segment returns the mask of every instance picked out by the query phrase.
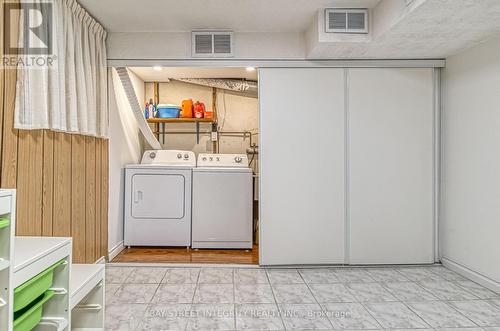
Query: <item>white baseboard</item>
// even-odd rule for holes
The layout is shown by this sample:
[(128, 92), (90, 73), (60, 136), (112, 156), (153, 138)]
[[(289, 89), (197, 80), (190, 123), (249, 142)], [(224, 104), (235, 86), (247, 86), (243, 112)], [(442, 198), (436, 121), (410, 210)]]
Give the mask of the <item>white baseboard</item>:
[(93, 263), (95, 264), (106, 264), (106, 260), (104, 256), (101, 257), (97, 260)]
[(159, 262), (155, 263), (127, 262), (112, 262), (107, 264), (107, 266), (112, 267), (146, 267), (181, 268), (227, 268), (250, 269), (255, 269), (262, 268), (258, 265), (248, 264), (222, 264), (200, 263), (165, 263)]
[(125, 247), (123, 243), (123, 241), (119, 242), (119, 243), (109, 250), (108, 254), (109, 258), (109, 262), (111, 262), (121, 251), (125, 249)]
[(441, 260), (442, 264), (446, 267), (471, 280), (495, 292), (500, 294), (500, 283), (465, 266), (446, 257), (442, 257)]

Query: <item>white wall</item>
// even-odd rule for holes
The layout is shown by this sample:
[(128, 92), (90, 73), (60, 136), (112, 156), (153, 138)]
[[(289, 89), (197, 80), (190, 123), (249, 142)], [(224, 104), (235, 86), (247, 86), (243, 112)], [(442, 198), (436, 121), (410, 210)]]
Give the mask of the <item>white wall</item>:
[[(110, 32), (107, 38), (108, 60), (123, 59), (187, 59), (191, 58), (191, 32)], [(304, 36), (302, 32), (234, 32), (234, 58), (245, 59), (301, 59), (305, 58)]]
[(442, 208), (440, 234), (442, 259), (446, 263), (456, 263), (455, 267), (475, 272), (482, 282), (500, 291), (500, 104), (500, 37), (447, 59), (447, 65), (444, 71), (442, 129), (443, 127), (442, 170)]
[[(109, 202), (108, 247), (111, 259), (121, 249), (123, 240), (123, 219), (124, 165), (131, 163), (136, 163), (140, 160), (142, 153), (142, 136), (140, 132), (135, 118), (129, 105), (123, 88), (115, 69), (110, 69), (112, 79), (110, 79), (109, 98), (110, 123), (109, 134)], [(144, 82), (132, 72), (128, 72), (139, 100), (144, 100)]]
[[(233, 132), (250, 131), (253, 135), (252, 140), (258, 145), (258, 124), (259, 118), (258, 99), (237, 94), (219, 89), (217, 93), (217, 102), (218, 122), (220, 131)], [(180, 105), (183, 99), (192, 98), (195, 103), (198, 100), (205, 103), (207, 111), (212, 109), (212, 88), (208, 87), (176, 81), (165, 82), (160, 83), (159, 90), (160, 103), (167, 103)], [(197, 153), (212, 152), (212, 145), (209, 135), (200, 135), (200, 141), (198, 145), (196, 142), (196, 135), (176, 134), (168, 134), (165, 138), (165, 143), (161, 145), (166, 149), (172, 149), (191, 150)], [(249, 138), (236, 137), (221, 135), (219, 138), (219, 153), (245, 153), (250, 146), (250, 142)], [(195, 124), (186, 123), (184, 124), (166, 124), (165, 128), (168, 132), (183, 131), (195, 131)], [(153, 83), (146, 83), (146, 89), (145, 98), (143, 104), (148, 100), (153, 97)], [(211, 124), (201, 123), (200, 131), (211, 131)], [(255, 158), (253, 165), (257, 165), (257, 158)], [(163, 142), (161, 136), (159, 142)]]

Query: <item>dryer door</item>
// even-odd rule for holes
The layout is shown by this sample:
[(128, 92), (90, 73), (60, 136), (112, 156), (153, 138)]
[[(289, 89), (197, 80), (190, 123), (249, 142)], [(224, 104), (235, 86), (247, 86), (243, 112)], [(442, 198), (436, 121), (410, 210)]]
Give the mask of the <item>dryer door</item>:
[(133, 218), (140, 219), (180, 219), (184, 217), (185, 195), (185, 177), (180, 174), (137, 174), (132, 176), (132, 206), (131, 210)]

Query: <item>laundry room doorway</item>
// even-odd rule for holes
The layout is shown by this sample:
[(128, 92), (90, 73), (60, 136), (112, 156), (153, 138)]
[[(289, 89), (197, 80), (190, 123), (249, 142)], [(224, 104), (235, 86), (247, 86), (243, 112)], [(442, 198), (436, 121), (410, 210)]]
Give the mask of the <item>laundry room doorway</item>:
[[(123, 224), (116, 224), (117, 228), (123, 227), (124, 236), (123, 249), (115, 256), (111, 256), (111, 263), (201, 263), (224, 264), (259, 264), (258, 210), (259, 206), (259, 124), (258, 71), (251, 67), (128, 67), (114, 76), (113, 83), (115, 90), (123, 89), (123, 94), (115, 93), (117, 105), (127, 105), (130, 113), (129, 99), (122, 76), (125, 71), (131, 87), (128, 92), (132, 91), (140, 105), (140, 109), (132, 109), (138, 122), (137, 128), (141, 130), (141, 160), (137, 160), (137, 164), (124, 166), (125, 175), (132, 167), (136, 173), (125, 176), (125, 181), (130, 180), (145, 166), (155, 172), (158, 167), (168, 166), (178, 167), (177, 154), (180, 162), (194, 158), (196, 165), (192, 166), (192, 181), (190, 198), (191, 208), (186, 205), (183, 217), (190, 213), (191, 245), (178, 246), (175, 240), (155, 241), (148, 242), (147, 227), (150, 221), (141, 223), (132, 211), (149, 194), (157, 203), (163, 199), (154, 195), (155, 190), (167, 199), (187, 192), (168, 192), (168, 188), (158, 187), (169, 180), (152, 181), (149, 188), (134, 189), (133, 184), (124, 193)], [(132, 222), (141, 230), (140, 240), (133, 242), (128, 241)], [(180, 218), (168, 220), (151, 212), (147, 213), (153, 222), (180, 222)], [(151, 225), (151, 232), (160, 227)], [(158, 233), (152, 234), (151, 238), (158, 238)], [(147, 136), (152, 137), (155, 141), (148, 141)], [(167, 174), (158, 170), (158, 174)]]

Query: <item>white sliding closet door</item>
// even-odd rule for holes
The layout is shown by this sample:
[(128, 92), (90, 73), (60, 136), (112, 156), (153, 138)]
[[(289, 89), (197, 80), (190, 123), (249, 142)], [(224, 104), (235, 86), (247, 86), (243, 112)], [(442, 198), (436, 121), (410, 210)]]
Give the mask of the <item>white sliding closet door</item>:
[(329, 68), (273, 68), (260, 70), (259, 80), (260, 94), (260, 194), (260, 264), (265, 265), (308, 264), (331, 264), (344, 262), (344, 238), (345, 184), (344, 180), (345, 146), (344, 70)]
[(350, 69), (348, 81), (349, 109), (349, 169), (348, 176), (349, 180), (348, 217), (350, 240), (349, 264), (381, 264), (432, 263), (434, 259), (433, 231), (433, 74), (432, 69)]

